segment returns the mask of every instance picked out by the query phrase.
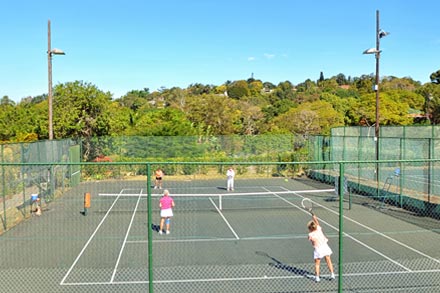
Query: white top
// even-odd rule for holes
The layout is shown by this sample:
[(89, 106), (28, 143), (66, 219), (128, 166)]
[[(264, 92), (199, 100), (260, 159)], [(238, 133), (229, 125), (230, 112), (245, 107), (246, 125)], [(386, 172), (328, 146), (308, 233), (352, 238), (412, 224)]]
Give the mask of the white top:
[(232, 168), (227, 170), (227, 174), (226, 174), (229, 179), (230, 179), (234, 178), (235, 174), (235, 172)]

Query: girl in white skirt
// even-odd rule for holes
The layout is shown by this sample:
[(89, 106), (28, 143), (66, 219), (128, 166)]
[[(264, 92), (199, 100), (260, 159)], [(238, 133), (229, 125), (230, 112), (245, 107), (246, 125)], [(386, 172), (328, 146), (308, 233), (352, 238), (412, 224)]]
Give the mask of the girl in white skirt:
[(332, 254), (332, 251), (328, 244), (328, 240), (323, 233), (320, 224), (319, 226), (318, 218), (312, 212), (312, 220), (307, 225), (309, 231), (308, 238), (311, 242), (314, 249), (315, 273), (315, 281), (318, 282), (320, 281), (320, 262), (322, 258), (325, 258), (328, 268), (331, 274), (330, 279), (335, 279), (334, 271), (330, 255)]

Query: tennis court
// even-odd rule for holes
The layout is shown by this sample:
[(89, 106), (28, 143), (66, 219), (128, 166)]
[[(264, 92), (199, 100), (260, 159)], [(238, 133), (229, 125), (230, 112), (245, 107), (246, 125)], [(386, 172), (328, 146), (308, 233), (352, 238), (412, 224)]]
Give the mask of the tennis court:
[[(236, 191), (226, 191), (224, 180), (166, 181), (163, 187), (169, 190), (176, 204), (170, 235), (159, 235), (156, 228), (159, 223), (158, 200), (163, 190), (152, 190), (152, 228), (148, 223), (148, 187), (145, 181), (85, 182), (64, 194), (63, 199), (54, 203), (39, 217), (35, 217), (4, 234), (0, 239), (1, 262), (0, 271), (4, 278), (0, 285), (0, 291), (31, 292), (146, 292), (149, 288), (149, 260), (153, 265), (154, 292), (333, 292), (338, 290), (339, 268), (343, 270), (344, 292), (413, 292), (417, 290), (437, 293), (440, 289), (440, 234), (405, 221), (361, 204), (354, 204), (350, 210), (348, 203), (344, 202), (343, 243), (339, 243), (339, 200), (332, 186), (301, 179), (270, 178), (272, 179), (236, 180)], [(306, 224), (311, 218), (309, 213), (301, 207), (301, 200), (310, 197), (333, 252), (332, 258), (337, 276), (337, 280), (329, 280), (325, 262), (321, 264), (321, 283), (314, 282), (313, 250), (308, 240)], [(91, 206), (85, 215), (83, 194), (87, 192), (92, 194)], [(148, 233), (149, 227), (152, 232), (152, 244), (150, 256)]]

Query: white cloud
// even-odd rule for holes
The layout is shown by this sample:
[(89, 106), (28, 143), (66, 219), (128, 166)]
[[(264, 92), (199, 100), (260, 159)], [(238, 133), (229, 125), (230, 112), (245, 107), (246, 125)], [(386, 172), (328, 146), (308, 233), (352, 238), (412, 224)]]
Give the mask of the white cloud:
[(253, 56), (247, 58), (249, 59), (246, 60), (250, 61), (254, 61), (255, 59), (255, 57), (251, 57)]
[(275, 58), (275, 54), (273, 54), (265, 53), (264, 55), (267, 59), (271, 59)]

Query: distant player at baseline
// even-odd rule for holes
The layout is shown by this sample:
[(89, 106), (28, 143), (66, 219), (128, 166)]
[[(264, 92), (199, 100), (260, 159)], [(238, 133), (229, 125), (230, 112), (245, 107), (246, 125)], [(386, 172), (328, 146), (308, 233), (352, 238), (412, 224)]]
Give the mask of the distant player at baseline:
[(235, 172), (231, 165), (231, 167), (227, 170), (226, 177), (227, 175), (227, 190), (229, 191), (233, 191), (234, 189), (234, 182)]
[(162, 182), (164, 175), (163, 171), (159, 168), (155, 171), (154, 177), (155, 175), (155, 184), (154, 189), (158, 189), (156, 188), (162, 189)]

